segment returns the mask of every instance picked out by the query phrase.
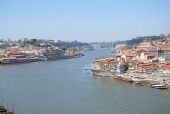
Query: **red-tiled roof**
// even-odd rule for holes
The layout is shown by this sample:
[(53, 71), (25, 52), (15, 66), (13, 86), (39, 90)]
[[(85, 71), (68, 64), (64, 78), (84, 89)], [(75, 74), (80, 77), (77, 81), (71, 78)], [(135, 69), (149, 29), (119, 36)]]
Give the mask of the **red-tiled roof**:
[(101, 59), (97, 59), (96, 62), (101, 62), (105, 63), (113, 61), (113, 58), (99, 58)]
[(170, 46), (162, 46), (161, 45), (160, 50), (170, 50)]
[(166, 69), (170, 69), (170, 62), (166, 63), (165, 63), (160, 66), (161, 68)]
[(145, 56), (150, 57), (154, 57), (155, 55), (148, 53), (146, 54), (145, 55)]
[(135, 57), (137, 55), (135, 54), (128, 54), (125, 56), (130, 57)]

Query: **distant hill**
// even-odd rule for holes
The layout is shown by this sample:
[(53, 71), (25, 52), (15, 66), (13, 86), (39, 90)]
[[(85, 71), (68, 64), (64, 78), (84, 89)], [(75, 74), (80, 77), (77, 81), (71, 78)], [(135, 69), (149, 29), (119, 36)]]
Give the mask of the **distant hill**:
[(127, 48), (132, 48), (134, 46), (139, 44), (140, 43), (144, 42), (144, 40), (148, 41), (161, 40), (162, 40), (168, 36), (160, 35), (158, 36), (143, 36), (134, 38), (130, 40), (121, 41), (117, 41), (113, 43), (114, 48), (117, 44), (126, 44), (127, 46)]

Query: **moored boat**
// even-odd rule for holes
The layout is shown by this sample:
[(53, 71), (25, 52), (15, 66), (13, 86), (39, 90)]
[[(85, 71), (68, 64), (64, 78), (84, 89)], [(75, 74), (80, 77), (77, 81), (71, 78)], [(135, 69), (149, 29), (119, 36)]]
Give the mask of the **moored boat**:
[(143, 84), (139, 81), (138, 81), (134, 83), (136, 84), (134, 85), (143, 86)]
[(167, 87), (165, 85), (157, 84), (156, 85), (152, 85), (153, 88), (160, 89), (167, 89)]
[(131, 77), (129, 77), (125, 76), (117, 75), (113, 77), (114, 79), (127, 82), (132, 83), (133, 83), (133, 81)]
[(84, 70), (89, 70), (90, 68), (85, 67)]
[(1, 58), (0, 60), (2, 65), (3, 64), (10, 64), (23, 63), (28, 63), (32, 62), (41, 61), (41, 59), (37, 57), (25, 58), (19, 58), (13, 57), (9, 57), (7, 58)]

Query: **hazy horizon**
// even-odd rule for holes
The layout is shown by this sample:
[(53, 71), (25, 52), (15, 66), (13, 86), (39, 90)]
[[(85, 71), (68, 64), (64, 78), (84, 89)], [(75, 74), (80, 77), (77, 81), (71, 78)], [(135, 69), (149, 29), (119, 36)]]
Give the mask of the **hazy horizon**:
[(73, 41), (75, 40), (83, 42), (93, 42), (110, 41), (125, 40), (133, 38), (140, 36), (159, 35), (162, 33), (170, 33), (170, 22), (169, 24), (170, 16), (170, 1), (168, 0), (118, 0), (85, 0), (87, 1), (71, 0), (73, 1), (65, 0), (60, 1), (58, 0), (47, 0), (43, 1), (39, 0), (31, 0), (27, 1), (21, 0), (17, 0), (13, 1), (9, 0), (0, 1), (0, 38), (8, 38), (12, 39), (27, 38), (48, 39), (68, 41)]

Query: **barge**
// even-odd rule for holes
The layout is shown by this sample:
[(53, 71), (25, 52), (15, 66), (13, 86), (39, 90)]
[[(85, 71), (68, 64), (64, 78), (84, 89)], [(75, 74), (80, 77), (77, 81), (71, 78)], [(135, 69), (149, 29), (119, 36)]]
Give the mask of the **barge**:
[(10, 57), (6, 58), (1, 58), (0, 61), (1, 64), (12, 64), (23, 63), (27, 63), (34, 62), (41, 61), (41, 59), (36, 57), (30, 58), (19, 58), (13, 57)]

